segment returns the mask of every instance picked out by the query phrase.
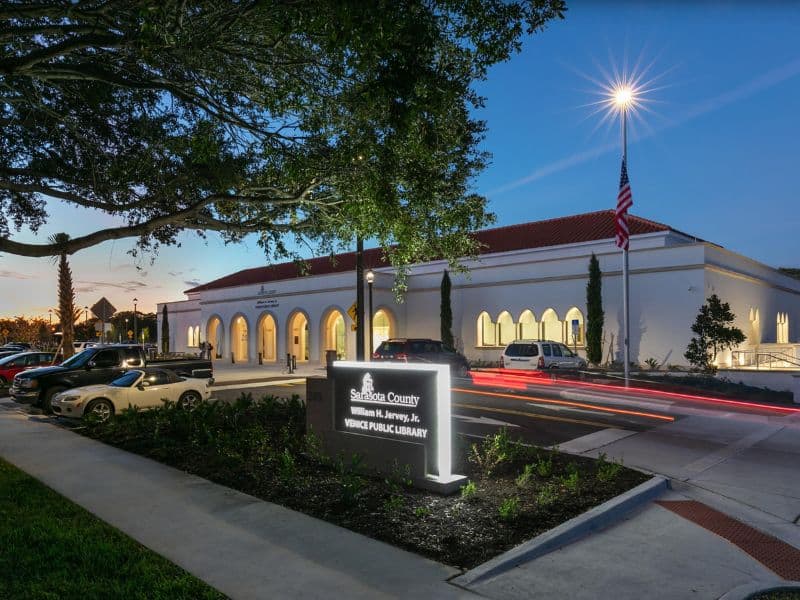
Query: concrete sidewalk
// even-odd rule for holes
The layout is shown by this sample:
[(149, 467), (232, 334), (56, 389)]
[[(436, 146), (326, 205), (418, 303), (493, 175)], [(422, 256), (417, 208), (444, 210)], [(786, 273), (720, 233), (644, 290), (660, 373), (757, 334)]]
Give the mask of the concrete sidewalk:
[(455, 598), (475, 596), (446, 583), (456, 570), (316, 519), (226, 488), (84, 437), (27, 414), (12, 403), (0, 402), (0, 456), (230, 597), (235, 599), (276, 598)]
[(241, 364), (234, 364), (217, 359), (213, 364), (214, 379), (217, 384), (236, 382), (250, 382), (267, 381), (282, 378), (303, 378), (313, 376), (320, 376), (325, 374), (325, 366), (318, 363), (301, 363), (291, 375), (283, 364), (267, 364), (263, 365)]

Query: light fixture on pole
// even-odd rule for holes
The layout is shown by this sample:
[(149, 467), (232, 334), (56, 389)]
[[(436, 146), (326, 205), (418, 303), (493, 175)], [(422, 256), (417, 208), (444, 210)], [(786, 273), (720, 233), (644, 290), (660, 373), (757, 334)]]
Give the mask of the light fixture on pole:
[(630, 314), (629, 305), (630, 299), (629, 276), (629, 232), (627, 220), (627, 212), (632, 204), (632, 197), (627, 170), (627, 119), (629, 111), (635, 108), (638, 98), (637, 90), (631, 83), (623, 82), (611, 90), (611, 94), (614, 108), (620, 114), (622, 145), (622, 161), (620, 183), (615, 214), (616, 245), (622, 249), (623, 255), (622, 275), (623, 275), (623, 367), (626, 387), (629, 383), (630, 373)]
[(366, 280), (368, 284), (368, 297), (369, 319), (369, 356), (371, 361), (374, 350), (373, 347), (373, 319), (374, 315), (373, 310), (373, 285), (375, 277), (374, 272), (370, 269), (366, 274)]
[(137, 305), (138, 299), (134, 297), (133, 301), (134, 309), (133, 319), (134, 323), (134, 334), (133, 338), (136, 343), (138, 340), (137, 314)]

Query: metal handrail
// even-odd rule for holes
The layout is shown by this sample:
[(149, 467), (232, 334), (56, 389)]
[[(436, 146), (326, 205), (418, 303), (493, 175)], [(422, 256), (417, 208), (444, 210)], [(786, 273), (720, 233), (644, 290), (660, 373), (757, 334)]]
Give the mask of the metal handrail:
[(778, 351), (770, 352), (766, 352), (751, 350), (746, 350), (742, 351), (733, 351), (732, 356), (734, 364), (741, 361), (738, 360), (741, 354), (748, 358), (751, 354), (754, 360), (746, 362), (744, 366), (754, 365), (757, 369), (763, 365), (769, 368), (773, 367), (773, 363), (784, 363), (788, 366), (800, 367), (800, 359), (790, 354)]

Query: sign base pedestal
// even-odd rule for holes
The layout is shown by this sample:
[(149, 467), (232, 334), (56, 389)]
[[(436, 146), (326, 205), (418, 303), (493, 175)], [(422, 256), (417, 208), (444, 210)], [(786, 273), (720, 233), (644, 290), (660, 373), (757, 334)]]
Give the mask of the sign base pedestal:
[(415, 487), (443, 495), (450, 495), (456, 493), (460, 488), (466, 484), (468, 480), (466, 476), (460, 475), (452, 475), (448, 480), (440, 479), (433, 476), (426, 476), (424, 479), (414, 480)]

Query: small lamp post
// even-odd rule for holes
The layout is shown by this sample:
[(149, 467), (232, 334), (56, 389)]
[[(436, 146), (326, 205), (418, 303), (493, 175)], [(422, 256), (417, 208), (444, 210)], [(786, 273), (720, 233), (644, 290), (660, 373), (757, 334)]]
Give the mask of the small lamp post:
[(48, 309), (49, 317), (49, 325), (52, 326), (52, 315), (53, 311), (52, 309)]
[(368, 284), (368, 294), (369, 316), (369, 358), (372, 359), (374, 349), (373, 348), (373, 286), (375, 275), (373, 271), (369, 270), (366, 274), (366, 280)]
[(135, 298), (133, 299), (134, 309), (133, 319), (134, 323), (134, 334), (133, 338), (135, 342), (138, 340), (137, 317), (137, 304), (138, 300), (139, 299)]

